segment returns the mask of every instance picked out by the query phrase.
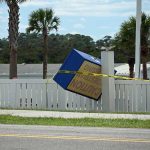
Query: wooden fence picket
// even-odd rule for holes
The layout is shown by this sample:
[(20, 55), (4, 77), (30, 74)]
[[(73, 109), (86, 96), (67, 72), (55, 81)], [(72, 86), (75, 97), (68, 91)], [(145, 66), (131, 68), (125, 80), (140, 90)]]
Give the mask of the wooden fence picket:
[[(0, 79), (0, 108), (27, 109), (40, 109), (57, 110), (61, 110), (65, 111), (68, 110), (77, 111), (92, 112), (101, 112), (103, 108), (102, 107), (102, 103), (106, 100), (101, 99), (98, 101), (93, 100), (77, 94), (65, 90), (58, 85), (53, 81), (49, 82), (48, 84), (47, 80), (37, 79), (32, 80), (30, 79), (18, 79), (12, 80), (6, 79), (4, 80)], [(115, 111), (118, 112), (150, 112), (150, 82), (139, 81), (123, 80), (115, 80)]]

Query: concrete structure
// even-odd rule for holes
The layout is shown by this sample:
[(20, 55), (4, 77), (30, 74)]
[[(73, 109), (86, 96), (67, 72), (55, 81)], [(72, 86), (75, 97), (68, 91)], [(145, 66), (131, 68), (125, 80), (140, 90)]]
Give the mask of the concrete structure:
[[(18, 64), (18, 78), (21, 79), (42, 79), (42, 66), (43, 68), (42, 64)], [(114, 65), (116, 72), (117, 70), (117, 75), (126, 76), (130, 75), (129, 74), (129, 65), (125, 63), (118, 63), (114, 64)], [(9, 64), (0, 64), (0, 79), (8, 79), (9, 77)], [(55, 75), (59, 69), (61, 65), (62, 64), (48, 64), (48, 77), (51, 77)], [(150, 62), (147, 63), (148, 75), (149, 80), (150, 78)], [(142, 65), (141, 67), (141, 78), (142, 76)]]
[[(19, 64), (17, 65), (18, 69), (18, 78), (21, 79), (42, 79), (42, 75), (43, 69), (42, 70), (43, 65), (41, 64)], [(0, 78), (3, 79), (5, 78), (6, 79), (10, 78), (9, 77), (9, 64), (0, 64)], [(56, 73), (59, 69), (61, 65), (62, 64), (48, 64), (48, 77), (51, 77), (56, 74)]]
[(28, 117), (45, 117), (62, 118), (95, 118), (112, 119), (131, 119), (146, 120), (150, 120), (150, 115), (146, 114), (145, 115), (143, 114), (117, 114), (101, 113), (89, 113), (81, 112), (83, 113), (79, 112), (67, 112), (51, 111), (45, 111), (29, 110), (10, 110), (0, 109), (0, 115), (9, 115), (13, 116)]
[[(114, 78), (104, 78), (106, 77), (102, 78), (102, 99), (105, 101), (102, 101), (102, 111), (105, 112), (115, 112), (115, 89)], [(101, 55), (102, 59), (101, 58), (102, 66), (102, 73), (105, 74), (114, 75), (114, 52), (112, 51), (102, 51)]]
[(140, 77), (140, 64), (141, 48), (141, 17), (142, 13), (141, 9), (142, 5), (141, 0), (136, 0), (136, 32), (135, 47), (135, 77), (138, 78)]

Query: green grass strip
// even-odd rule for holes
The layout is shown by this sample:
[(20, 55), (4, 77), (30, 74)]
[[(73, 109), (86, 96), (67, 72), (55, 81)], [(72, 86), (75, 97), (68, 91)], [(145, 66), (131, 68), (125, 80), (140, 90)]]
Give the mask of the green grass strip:
[(128, 119), (99, 119), (89, 118), (77, 119), (73, 119), (55, 118), (37, 118), (21, 117), (6, 115), (0, 115), (0, 124), (11, 124), (28, 125), (44, 125), (53, 126), (51, 125), (58, 126), (77, 126), (94, 127), (106, 127), (123, 128), (150, 128), (150, 120), (146, 120)]

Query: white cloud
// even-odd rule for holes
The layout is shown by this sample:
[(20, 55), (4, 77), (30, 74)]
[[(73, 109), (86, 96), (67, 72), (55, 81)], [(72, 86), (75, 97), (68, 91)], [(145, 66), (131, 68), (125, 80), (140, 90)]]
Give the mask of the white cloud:
[(76, 31), (72, 31), (72, 32), (69, 33), (71, 34), (80, 34), (80, 33)]
[[(44, 7), (48, 7), (53, 8), (58, 16), (101, 16), (105, 17), (116, 16), (124, 16), (129, 14), (128, 11), (131, 14), (135, 13), (136, 5), (136, 0), (91, 0), (67, 0), (31, 0), (33, 1), (28, 1), (21, 4), (21, 7), (28, 7), (33, 6), (42, 8)], [(145, 0), (144, 2), (143, 0), (143, 5), (150, 5), (150, 0)]]
[(114, 37), (115, 33), (116, 34), (115, 30), (114, 32), (110, 32), (109, 35), (113, 37)]
[(69, 3), (68, 0), (62, 0), (62, 2), (59, 6), (58, 4), (55, 9), (57, 14), (59, 15), (72, 16), (115, 16), (120, 15), (123, 11), (127, 11), (127, 10), (135, 8), (135, 3), (133, 1), (127, 2), (121, 1), (123, 2), (118, 1), (114, 2), (106, 1), (101, 1), (93, 0), (91, 3), (91, 0), (83, 0), (81, 1), (77, 0), (75, 1), (73, 0), (72, 3), (66, 5), (66, 3)]
[(29, 0), (25, 2), (20, 4), (20, 7), (26, 7), (35, 6), (44, 7), (42, 6), (46, 7), (50, 5), (51, 5), (52, 2), (51, 2), (47, 0), (42, 1), (44, 0), (33, 0), (31, 1)]
[(0, 16), (2, 14), (2, 10), (0, 8)]
[(112, 27), (106, 25), (102, 25), (97, 27), (99, 28), (97, 29), (108, 29)]
[(4, 23), (8, 22), (8, 13), (5, 12), (8, 12), (4, 9), (0, 9), (0, 22)]
[(19, 24), (19, 30), (21, 31), (25, 31), (28, 26), (28, 25), (23, 24)]
[(113, 36), (117, 33), (114, 31), (110, 32), (106, 32), (105, 34), (101, 35), (101, 38), (106, 37), (104, 36), (108, 35), (112, 37), (115, 37)]
[(146, 14), (149, 14), (150, 16), (150, 10), (148, 10), (144, 12), (146, 12)]
[(128, 1), (120, 0), (122, 1), (106, 0), (81, 0), (71, 0), (71, 3), (70, 0), (43, 0), (31, 0), (33, 1), (28, 1), (21, 4), (20, 6), (23, 7), (28, 7), (35, 6), (35, 7), (39, 6), (40, 8), (43, 7), (50, 7), (54, 8), (55, 12), (60, 16), (101, 16), (106, 15), (104, 16), (112, 15), (116, 15), (116, 12), (119, 10), (127, 10), (136, 6), (134, 1)]
[(99, 40), (99, 37), (93, 34), (88, 34), (88, 36), (89, 36), (95, 41)]
[[(27, 17), (32, 10), (36, 10), (39, 8), (53, 8), (55, 12), (55, 16), (56, 15), (63, 19), (64, 17), (64, 21), (62, 21), (58, 31), (62, 33), (67, 33), (71, 31), (72, 34), (78, 34), (80, 30), (80, 32), (85, 34), (89, 34), (96, 29), (106, 35), (107, 33), (113, 35), (113, 33), (109, 33), (109, 31), (117, 31), (116, 27), (111, 28), (111, 22), (110, 24), (106, 24), (104, 19), (106, 18), (106, 20), (111, 19), (109, 20), (113, 22), (112, 24), (119, 24), (124, 19), (132, 15), (134, 15), (135, 17), (136, 11), (136, 0), (28, 0), (28, 1), (21, 4), (20, 5), (20, 23), (23, 23), (19, 25), (20, 29), (19, 30), (24, 32), (24, 31), (27, 26), (28, 25), (23, 25), (28, 23), (27, 22)], [(0, 26), (1, 30), (6, 25), (8, 29), (8, 14), (7, 9), (8, 11), (7, 5), (0, 7)], [(142, 3), (142, 11), (143, 11), (150, 14), (149, 5), (150, 7), (150, 0), (143, 0)], [(95, 19), (99, 21), (89, 28), (93, 30), (90, 30), (86, 29), (87, 25), (89, 25), (90, 27), (89, 19), (91, 19), (90, 16), (92, 16), (94, 21)], [(92, 37), (96, 39), (98, 36), (102, 36), (100, 32), (96, 37), (93, 36), (98, 33), (97, 32), (93, 33)], [(112, 16), (117, 16), (115, 17), (119, 20), (112, 20)], [(102, 25), (98, 24), (102, 19)], [(67, 26), (64, 25), (67, 24)], [(74, 17), (71, 16), (76, 16)], [(84, 29), (82, 30), (79, 29)]]
[(61, 26), (59, 26), (58, 30), (62, 32), (68, 31), (67, 30), (67, 29)]
[(79, 24), (74, 24), (74, 26), (73, 27), (77, 29), (83, 29), (85, 27), (83, 26), (85, 25), (81, 24), (77, 23)]
[(8, 22), (8, 18), (4, 17), (5, 16), (0, 16), (0, 23), (7, 23)]
[(81, 23), (82, 22), (86, 22), (86, 20), (83, 16), (82, 18), (80, 18)]

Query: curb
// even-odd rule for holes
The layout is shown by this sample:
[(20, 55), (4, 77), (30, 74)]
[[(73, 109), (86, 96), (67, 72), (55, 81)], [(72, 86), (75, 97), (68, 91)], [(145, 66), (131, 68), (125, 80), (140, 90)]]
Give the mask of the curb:
[(112, 119), (131, 119), (146, 120), (150, 120), (150, 115), (138, 114), (116, 114), (100, 113), (89, 113), (73, 112), (66, 112), (50, 111), (46, 111), (30, 110), (8, 110), (0, 109), (0, 115), (8, 115), (24, 117), (45, 117), (62, 118), (95, 118)]

